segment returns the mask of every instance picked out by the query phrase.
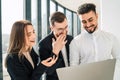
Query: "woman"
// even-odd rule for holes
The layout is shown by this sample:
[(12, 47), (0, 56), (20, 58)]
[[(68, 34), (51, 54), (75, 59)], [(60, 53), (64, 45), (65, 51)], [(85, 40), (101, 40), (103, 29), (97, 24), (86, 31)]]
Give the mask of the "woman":
[(11, 78), (11, 80), (39, 80), (41, 76), (48, 68), (48, 67), (52, 66), (56, 61), (58, 59), (54, 57), (54, 56), (42, 61), (40, 62), (42, 63), (38, 63), (38, 56), (34, 50), (33, 48), (32, 48), (35, 43), (36, 35), (35, 36), (35, 31), (32, 25), (29, 21), (25, 20), (20, 20), (22, 21), (18, 21), (13, 24), (10, 36), (10, 41), (8, 51), (8, 55), (7, 55), (5, 63), (6, 65), (7, 70)]

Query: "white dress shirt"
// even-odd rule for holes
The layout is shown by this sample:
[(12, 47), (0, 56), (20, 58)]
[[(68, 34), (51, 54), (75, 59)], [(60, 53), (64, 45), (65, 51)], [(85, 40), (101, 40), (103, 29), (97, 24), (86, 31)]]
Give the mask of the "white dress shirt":
[(116, 38), (116, 37), (109, 33), (102, 31), (98, 29), (98, 31), (97, 29), (94, 33), (90, 34), (89, 33), (85, 31), (83, 32), (79, 35), (75, 37), (72, 41), (70, 45), (70, 66), (78, 65), (84, 63), (88, 63), (93, 62), (100, 61), (112, 58), (112, 57), (115, 58), (120, 59), (120, 47), (119, 42)]
[(64, 46), (61, 51), (62, 53), (63, 59), (66, 67), (68, 67), (68, 63), (67, 56), (66, 47)]

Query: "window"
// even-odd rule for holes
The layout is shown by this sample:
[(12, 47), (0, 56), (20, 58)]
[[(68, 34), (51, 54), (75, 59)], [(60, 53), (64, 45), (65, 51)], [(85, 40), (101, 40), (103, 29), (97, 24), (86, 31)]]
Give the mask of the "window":
[(56, 6), (55, 2), (54, 2), (50, 0), (50, 15), (56, 11)]
[[(37, 23), (38, 25), (37, 20), (37, 0), (32, 0), (31, 5), (31, 10), (32, 8), (31, 12), (32, 16), (31, 14), (31, 21), (35, 30), (36, 36), (39, 30), (38, 29)], [(39, 39), (35, 40), (38, 41), (38, 40)]]
[(65, 13), (64, 12), (64, 8), (58, 5), (58, 11)]
[(80, 34), (81, 32), (81, 25), (79, 17), (77, 17), (77, 34)]
[(74, 38), (77, 34), (77, 27), (78, 27), (77, 23), (78, 17), (77, 19), (77, 14), (75, 13), (73, 13), (73, 19), (74, 17), (73, 24), (73, 29), (74, 27), (73, 32), (73, 33)]
[(44, 38), (47, 34), (47, 0), (41, 0), (41, 9), (42, 21), (42, 38)]
[(69, 28), (68, 33), (68, 34), (72, 35), (72, 12), (71, 12), (68, 10), (66, 10), (66, 15), (68, 22), (68, 30)]
[(5, 67), (4, 66), (4, 62), (7, 52), (7, 50), (9, 42), (9, 37), (11, 30), (12, 25), (15, 21), (20, 20), (24, 19), (23, 18), (23, 0), (9, 0), (11, 1), (7, 0), (2, 0), (2, 4), (1, 2), (2, 6), (2, 12), (1, 10), (2, 14), (2, 49), (3, 57), (2, 55), (3, 59), (2, 62), (3, 60), (3, 78), (4, 80), (8, 80), (9, 77)]

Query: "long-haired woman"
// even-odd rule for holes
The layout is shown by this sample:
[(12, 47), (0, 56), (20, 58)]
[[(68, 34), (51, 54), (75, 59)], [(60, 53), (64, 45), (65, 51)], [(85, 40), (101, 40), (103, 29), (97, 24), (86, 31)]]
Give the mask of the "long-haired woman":
[(35, 40), (36, 38), (35, 31), (32, 24), (30, 24), (32, 23), (26, 20), (19, 20), (21, 21), (17, 21), (13, 24), (10, 36), (10, 40), (8, 50), (8, 54), (6, 58), (5, 64), (8, 72), (11, 78), (11, 80), (39, 80), (42, 74), (46, 71), (47, 71), (48, 67), (52, 66), (56, 61), (58, 59), (54, 57), (54, 56), (42, 61), (38, 63), (39, 59), (37, 54), (36, 53), (33, 48), (33, 45), (35, 45)]

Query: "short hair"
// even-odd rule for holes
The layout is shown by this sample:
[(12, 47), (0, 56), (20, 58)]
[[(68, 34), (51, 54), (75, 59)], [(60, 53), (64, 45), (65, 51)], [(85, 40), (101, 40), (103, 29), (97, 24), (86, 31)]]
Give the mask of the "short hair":
[(80, 14), (84, 14), (89, 12), (92, 11), (96, 13), (96, 8), (95, 4), (91, 3), (84, 3), (86, 4), (82, 4), (82, 5), (78, 7), (77, 13)]
[(63, 19), (66, 19), (66, 16), (61, 12), (55, 12), (50, 16), (49, 20), (51, 25), (53, 26), (55, 22), (61, 23), (65, 20)]

